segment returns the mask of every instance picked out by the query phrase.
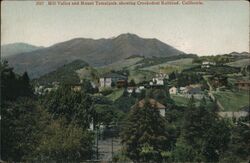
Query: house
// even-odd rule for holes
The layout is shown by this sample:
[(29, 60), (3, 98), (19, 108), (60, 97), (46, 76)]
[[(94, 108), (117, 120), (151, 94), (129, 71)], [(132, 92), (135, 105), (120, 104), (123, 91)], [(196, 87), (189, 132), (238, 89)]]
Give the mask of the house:
[(171, 87), (169, 90), (169, 94), (175, 94), (176, 96), (177, 92), (177, 88), (175, 87)]
[(185, 87), (180, 87), (180, 89), (179, 89), (181, 94), (193, 94), (191, 95), (197, 94), (201, 94), (202, 93), (201, 86), (200, 84), (191, 84), (193, 85), (189, 85)]
[(201, 94), (202, 93), (201, 88), (196, 87), (196, 88), (191, 87), (190, 91), (189, 89), (187, 93), (190, 94)]
[(141, 89), (138, 87), (129, 87), (128, 86), (127, 91), (130, 95), (133, 91), (136, 93), (141, 93)]
[(186, 89), (186, 87), (180, 87), (179, 90), (180, 93), (183, 94), (185, 93)]
[[(165, 117), (166, 107), (167, 106), (165, 106), (154, 99), (150, 98), (149, 100), (148, 98), (148, 101), (153, 108), (158, 109), (161, 116)], [(136, 107), (143, 108), (145, 106), (146, 100), (144, 99), (142, 100), (141, 100), (136, 104), (131, 107), (132, 108)]]
[(127, 92), (131, 94), (135, 89), (135, 87), (128, 87), (127, 90)]
[(153, 79), (152, 77), (152, 81), (150, 83), (151, 86), (163, 86), (164, 84), (164, 79), (168, 79), (170, 77), (166, 74), (160, 73), (158, 75), (157, 73)]
[(141, 90), (144, 90), (145, 88), (145, 86), (139, 86), (140, 91)]
[(127, 76), (122, 75), (115, 73), (109, 73), (105, 74), (101, 77), (99, 81), (100, 83), (100, 87), (109, 87), (114, 86), (111, 84), (113, 84), (119, 87), (124, 87), (127, 83)]
[(238, 81), (234, 84), (239, 88), (237, 89), (244, 90), (250, 90), (250, 80), (240, 80), (242, 81)]
[(164, 83), (163, 79), (156, 77), (152, 79), (153, 85), (162, 85), (163, 87)]
[(215, 66), (217, 64), (215, 62), (211, 62), (206, 61), (202, 62), (202, 63), (201, 67), (204, 68), (209, 68), (211, 66)]
[(200, 87), (196, 87), (188, 86), (186, 88), (186, 93), (189, 94), (193, 94), (191, 95), (197, 94), (201, 94), (202, 92)]

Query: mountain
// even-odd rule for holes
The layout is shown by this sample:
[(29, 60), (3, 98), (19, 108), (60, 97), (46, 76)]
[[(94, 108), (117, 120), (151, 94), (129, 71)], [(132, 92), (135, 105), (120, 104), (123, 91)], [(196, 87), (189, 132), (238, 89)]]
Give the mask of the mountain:
[(103, 39), (94, 40), (94, 39), (77, 38), (67, 41), (59, 43), (49, 47), (30, 52), (28, 52), (8, 57), (9, 64), (14, 67), (17, 73), (21, 73), (27, 70), (31, 78), (35, 78), (55, 70), (63, 65), (67, 64), (77, 59), (83, 60), (87, 62), (92, 66), (97, 67), (107, 65), (121, 60), (129, 57), (133, 55), (138, 55), (146, 57), (165, 57), (177, 55), (185, 53), (174, 48), (156, 39), (148, 39), (142, 38), (134, 34), (126, 34), (122, 34), (115, 38)]
[(41, 49), (44, 47), (40, 47), (24, 43), (12, 43), (14, 44), (10, 44), (2, 45), (1, 48), (1, 57), (7, 57), (18, 54), (23, 53), (31, 52), (39, 49)]
[(76, 60), (68, 64), (64, 65), (56, 70), (42, 76), (35, 80), (33, 81), (36, 83), (40, 83), (38, 84), (43, 85), (52, 84), (53, 82), (66, 83), (79, 83), (80, 81), (80, 79), (77, 72), (76, 71), (80, 69), (82, 69), (89, 66), (88, 63), (85, 62), (81, 60)]
[(250, 56), (250, 54), (247, 52), (240, 52), (242, 53), (236, 52), (233, 52), (229, 53), (229, 55), (236, 56)]

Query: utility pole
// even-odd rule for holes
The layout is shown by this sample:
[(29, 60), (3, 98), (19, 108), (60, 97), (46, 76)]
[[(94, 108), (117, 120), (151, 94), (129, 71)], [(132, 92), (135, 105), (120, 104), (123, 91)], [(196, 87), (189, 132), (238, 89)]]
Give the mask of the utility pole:
[(96, 121), (95, 119), (96, 123), (96, 125), (94, 125), (96, 128), (96, 158), (98, 161), (99, 157), (99, 152), (98, 149), (99, 151), (98, 146), (98, 139), (99, 131), (98, 133), (99, 128), (98, 121), (98, 116), (99, 115), (95, 114)]
[(112, 134), (111, 143), (111, 161), (113, 161), (113, 136)]

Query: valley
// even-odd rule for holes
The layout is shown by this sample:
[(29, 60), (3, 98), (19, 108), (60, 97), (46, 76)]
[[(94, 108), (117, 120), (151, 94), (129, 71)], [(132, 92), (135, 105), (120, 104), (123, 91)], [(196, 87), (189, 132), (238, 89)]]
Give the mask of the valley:
[[(2, 62), (3, 88), (3, 92), (7, 101), (5, 107), (12, 107), (8, 100), (23, 98), (30, 98), (31, 102), (25, 103), (21, 100), (14, 103), (19, 108), (33, 106), (41, 118), (38, 122), (47, 127), (40, 134), (50, 137), (44, 140), (41, 138), (38, 155), (50, 152), (52, 158), (52, 152), (62, 148), (60, 140), (77, 148), (79, 147), (70, 141), (83, 142), (87, 145), (86, 155), (81, 160), (110, 161), (114, 160), (121, 161), (128, 161), (132, 159), (123, 154), (124, 141), (135, 141), (130, 132), (134, 132), (134, 124), (143, 128), (143, 132), (148, 130), (153, 124), (161, 125), (160, 130), (153, 132), (169, 138), (168, 147), (175, 145), (178, 149), (178, 134), (192, 131), (193, 122), (203, 125), (208, 129), (201, 132), (223, 132), (218, 130), (222, 126), (226, 127), (243, 123), (249, 125), (249, 98), (250, 82), (249, 78), (250, 68), (250, 53), (234, 53), (211, 56), (201, 56), (193, 54), (187, 54), (154, 39), (144, 39), (132, 34), (122, 34), (115, 38), (98, 40), (77, 38), (72, 40), (35, 50), (13, 54), (5, 57), (8, 62)], [(164, 149), (165, 150), (174, 154), (176, 150)], [(51, 118), (51, 123), (47, 126), (48, 120), (45, 118)], [(58, 146), (53, 148), (49, 140)], [(71, 151), (70, 155), (74, 158), (74, 151)], [(33, 116), (25, 113), (31, 120)], [(167, 130), (171, 135), (163, 134)], [(65, 138), (64, 133), (71, 136)], [(192, 126), (187, 131), (187, 125)], [(177, 156), (170, 157), (178, 160)], [(215, 129), (209, 125), (216, 125)], [(210, 134), (209, 138), (216, 137)], [(13, 70), (7, 66), (13, 66)], [(207, 142), (207, 138), (201, 141)], [(164, 155), (164, 159), (170, 158)], [(43, 111), (38, 110), (43, 107)], [(156, 122), (151, 122), (153, 118)], [(158, 130), (154, 125), (154, 130)]]

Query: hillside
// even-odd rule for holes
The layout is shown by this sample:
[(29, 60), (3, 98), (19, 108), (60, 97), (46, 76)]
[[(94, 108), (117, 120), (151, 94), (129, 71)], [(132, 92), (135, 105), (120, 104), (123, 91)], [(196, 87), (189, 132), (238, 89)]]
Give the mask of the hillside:
[(250, 59), (248, 58), (249, 59), (244, 59), (238, 60), (234, 62), (230, 62), (226, 64), (233, 67), (244, 67), (250, 65)]
[(31, 52), (39, 49), (41, 49), (44, 47), (40, 47), (24, 43), (12, 43), (14, 44), (10, 44), (2, 45), (1, 48), (1, 57), (7, 57), (18, 54), (23, 53)]
[(88, 66), (89, 65), (85, 62), (80, 60), (76, 60), (59, 68), (55, 71), (53, 71), (47, 74), (42, 76), (34, 81), (36, 83), (40, 83), (38, 84), (43, 85), (52, 84), (53, 82), (68, 83), (79, 83), (80, 81), (80, 79), (76, 71), (83, 68)]
[(122, 34), (117, 37), (108, 39), (100, 39), (96, 40), (92, 39), (78, 38), (70, 40), (65, 42), (59, 43), (47, 48), (40, 49), (35, 51), (24, 53), (17, 55), (8, 57), (9, 64), (14, 67), (17, 73), (21, 73), (27, 70), (31, 78), (35, 78), (55, 70), (60, 67), (73, 61), (77, 59), (83, 60), (87, 62), (92, 66), (98, 67), (114, 63), (121, 60), (129, 57), (135, 55), (143, 56), (148, 58), (153, 57), (165, 57), (178, 55), (184, 53), (156, 39), (145, 39), (133, 34)]

